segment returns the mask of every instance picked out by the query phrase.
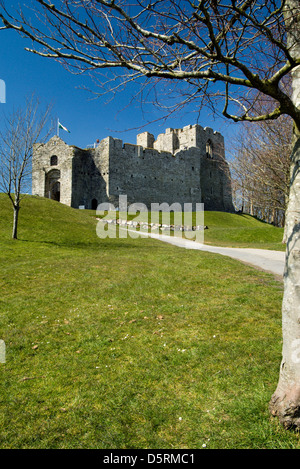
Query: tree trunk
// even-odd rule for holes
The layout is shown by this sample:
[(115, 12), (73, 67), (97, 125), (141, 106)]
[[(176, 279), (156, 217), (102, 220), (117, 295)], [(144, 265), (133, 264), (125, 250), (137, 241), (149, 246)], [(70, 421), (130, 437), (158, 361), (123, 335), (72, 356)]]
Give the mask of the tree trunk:
[(277, 416), (285, 428), (300, 428), (300, 134), (295, 137), (295, 143), (291, 159), (291, 181), (289, 201), (286, 219), (286, 228), (285, 232), (287, 244), (285, 269), (284, 276), (284, 293), (282, 309), (282, 324), (283, 342), (282, 359), (279, 380), (277, 388), (271, 399), (270, 408), (272, 415)]
[[(295, 122), (294, 129), (294, 145), (291, 157), (290, 184), (290, 192), (286, 216), (285, 233), (285, 240), (287, 244), (284, 278), (284, 293), (282, 309), (282, 326), (283, 340), (282, 359), (279, 380), (277, 388), (270, 401), (270, 410), (273, 416), (278, 416), (281, 423), (287, 428), (300, 428), (300, 122)], [(287, 40), (291, 56), (295, 58), (300, 57), (300, 40), (299, 15), (298, 11), (299, 5), (299, 0), (287, 0), (285, 6), (285, 21), (287, 28)], [(293, 93), (291, 98), (296, 108), (300, 109), (300, 66), (296, 66), (291, 72)]]
[(13, 225), (12, 237), (13, 239), (17, 239), (17, 235), (18, 221), (19, 209), (19, 205), (14, 205)]

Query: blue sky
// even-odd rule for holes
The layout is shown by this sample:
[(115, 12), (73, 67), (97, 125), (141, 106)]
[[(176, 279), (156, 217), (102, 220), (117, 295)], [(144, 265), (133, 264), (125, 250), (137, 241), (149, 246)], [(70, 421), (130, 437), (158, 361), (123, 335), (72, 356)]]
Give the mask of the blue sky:
[[(0, 79), (4, 80), (6, 85), (6, 104), (0, 103), (0, 129), (2, 125), (4, 114), (12, 112), (14, 108), (24, 106), (25, 99), (33, 93), (40, 98), (43, 104), (53, 104), (53, 117), (59, 118), (60, 122), (70, 130), (70, 134), (61, 130), (60, 137), (67, 143), (83, 148), (94, 143), (98, 139), (102, 139), (108, 136), (122, 139), (125, 143), (136, 143), (136, 134), (147, 130), (156, 136), (168, 127), (181, 128), (186, 125), (196, 123), (196, 115), (194, 108), (188, 109), (169, 119), (165, 122), (158, 122), (146, 125), (150, 121), (158, 118), (163, 115), (148, 104), (142, 112), (139, 102), (135, 101), (128, 107), (131, 95), (137, 93), (139, 85), (135, 84), (116, 96), (111, 102), (107, 103), (108, 97), (95, 98), (89, 92), (79, 88), (83, 86), (92, 87), (92, 81), (85, 75), (73, 75), (52, 59), (43, 58), (24, 50), (25, 45), (31, 45), (14, 31), (1, 31), (0, 70)], [(224, 134), (226, 147), (228, 147), (231, 133), (238, 130), (236, 125), (230, 123), (224, 119), (215, 119), (207, 111), (202, 111), (198, 123), (204, 127), (208, 126)], [(141, 129), (138, 127), (147, 125)]]

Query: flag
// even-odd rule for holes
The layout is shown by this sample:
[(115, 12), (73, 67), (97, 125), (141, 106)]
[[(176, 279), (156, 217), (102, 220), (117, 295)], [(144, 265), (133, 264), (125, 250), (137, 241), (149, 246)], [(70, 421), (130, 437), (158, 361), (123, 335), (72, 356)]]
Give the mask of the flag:
[(66, 131), (66, 132), (70, 133), (71, 132), (58, 121), (58, 128), (60, 128)]

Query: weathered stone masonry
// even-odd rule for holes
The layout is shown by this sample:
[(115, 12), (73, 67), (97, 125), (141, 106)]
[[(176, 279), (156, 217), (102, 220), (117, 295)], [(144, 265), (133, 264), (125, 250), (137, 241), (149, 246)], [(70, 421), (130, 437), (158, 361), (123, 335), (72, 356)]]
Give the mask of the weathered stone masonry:
[(34, 146), (32, 169), (32, 194), (54, 199), (75, 208), (82, 206), (88, 209), (95, 209), (101, 202), (110, 202), (117, 206), (119, 195), (127, 195), (128, 204), (139, 202), (150, 208), (151, 203), (194, 203), (204, 203), (205, 210), (233, 211), (230, 172), (225, 158), (224, 139), (222, 135), (208, 127), (203, 128), (199, 125), (190, 125), (180, 129), (167, 129), (165, 133), (158, 136), (156, 141), (152, 134), (145, 132), (138, 135), (136, 146), (111, 137), (104, 138), (95, 148), (81, 149), (75, 146), (69, 146), (57, 136), (52, 137), (46, 144), (38, 144)]

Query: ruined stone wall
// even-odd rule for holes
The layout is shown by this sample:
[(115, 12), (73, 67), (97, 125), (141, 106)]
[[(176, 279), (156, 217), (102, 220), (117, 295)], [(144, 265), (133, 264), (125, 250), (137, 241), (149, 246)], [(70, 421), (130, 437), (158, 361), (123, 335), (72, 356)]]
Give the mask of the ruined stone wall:
[[(105, 154), (105, 145), (100, 146), (96, 149), (83, 150), (74, 146), (69, 146), (58, 137), (54, 136), (45, 144), (36, 144), (33, 150), (32, 169), (32, 194), (61, 201), (60, 202), (76, 208), (80, 206), (91, 209), (93, 204), (99, 203), (107, 199), (108, 175), (108, 154)], [(57, 192), (52, 189), (60, 188), (59, 199)], [(107, 174), (103, 178), (102, 174)]]
[[(32, 193), (45, 197), (49, 197), (76, 208), (83, 206), (90, 209), (103, 202), (109, 201), (117, 207), (120, 195), (126, 195), (128, 204), (139, 202), (150, 208), (151, 203), (188, 204), (204, 203), (206, 210), (233, 211), (231, 192), (230, 172), (226, 161), (223, 136), (209, 128), (194, 125), (178, 129), (168, 129), (155, 140), (152, 134), (145, 132), (137, 136), (137, 145), (123, 144), (122, 140), (110, 137), (104, 138), (96, 148), (83, 150), (73, 146), (66, 145), (59, 137), (55, 136), (45, 144), (35, 147), (33, 156)], [(58, 199), (58, 189), (61, 193)]]
[(137, 135), (137, 145), (139, 145), (143, 147), (144, 148), (153, 148), (153, 146), (155, 139), (153, 135), (151, 133), (147, 132), (143, 132), (143, 133)]
[(83, 150), (77, 148), (75, 149), (72, 164), (72, 201), (71, 206), (76, 207), (83, 206), (87, 209), (94, 209), (101, 201), (105, 200), (106, 194), (106, 185), (105, 181), (101, 175), (101, 166), (96, 164), (95, 149)]
[(231, 192), (231, 183), (228, 165), (225, 159), (224, 137), (219, 133), (214, 131), (210, 128), (203, 128), (199, 125), (187, 126), (182, 129), (168, 129), (155, 140), (153, 135), (145, 132), (137, 136), (137, 145), (123, 144), (122, 141), (110, 138), (109, 143), (109, 198), (113, 203), (121, 193), (128, 196), (128, 203), (141, 202), (150, 208), (150, 204), (166, 202), (170, 204), (177, 202), (181, 204), (186, 203), (204, 203), (207, 210), (233, 211)]
[[(45, 144), (36, 144), (33, 149), (32, 170), (32, 194), (42, 196), (40, 197), (55, 198), (51, 192), (53, 186), (52, 181), (56, 180), (56, 185), (59, 184), (60, 194), (59, 201), (67, 205), (71, 206), (72, 194), (72, 160), (74, 152), (74, 147), (70, 147), (58, 137), (54, 136)], [(54, 179), (52, 179), (52, 175), (54, 175)]]
[(165, 133), (159, 134), (156, 141), (154, 141), (153, 148), (159, 151), (165, 151), (175, 153), (179, 150), (186, 150), (193, 147), (196, 147), (200, 149), (202, 155), (206, 154), (207, 147), (207, 143), (211, 141), (212, 150), (215, 156), (225, 157), (224, 144), (224, 137), (218, 132), (213, 131), (210, 127), (203, 127), (197, 124), (185, 126), (181, 129), (171, 129), (173, 128), (166, 129)]
[(150, 208), (151, 203), (159, 203), (166, 202), (170, 204), (177, 202), (181, 204), (186, 203), (195, 203), (201, 201), (200, 180), (200, 164), (199, 151), (196, 149), (190, 149), (188, 157), (182, 152), (177, 153), (176, 156), (168, 152), (160, 152), (154, 149), (148, 148), (144, 148), (136, 145), (124, 144), (119, 140), (111, 141), (109, 156), (109, 197), (112, 202), (116, 200), (119, 194), (127, 195), (128, 203), (140, 202)]

